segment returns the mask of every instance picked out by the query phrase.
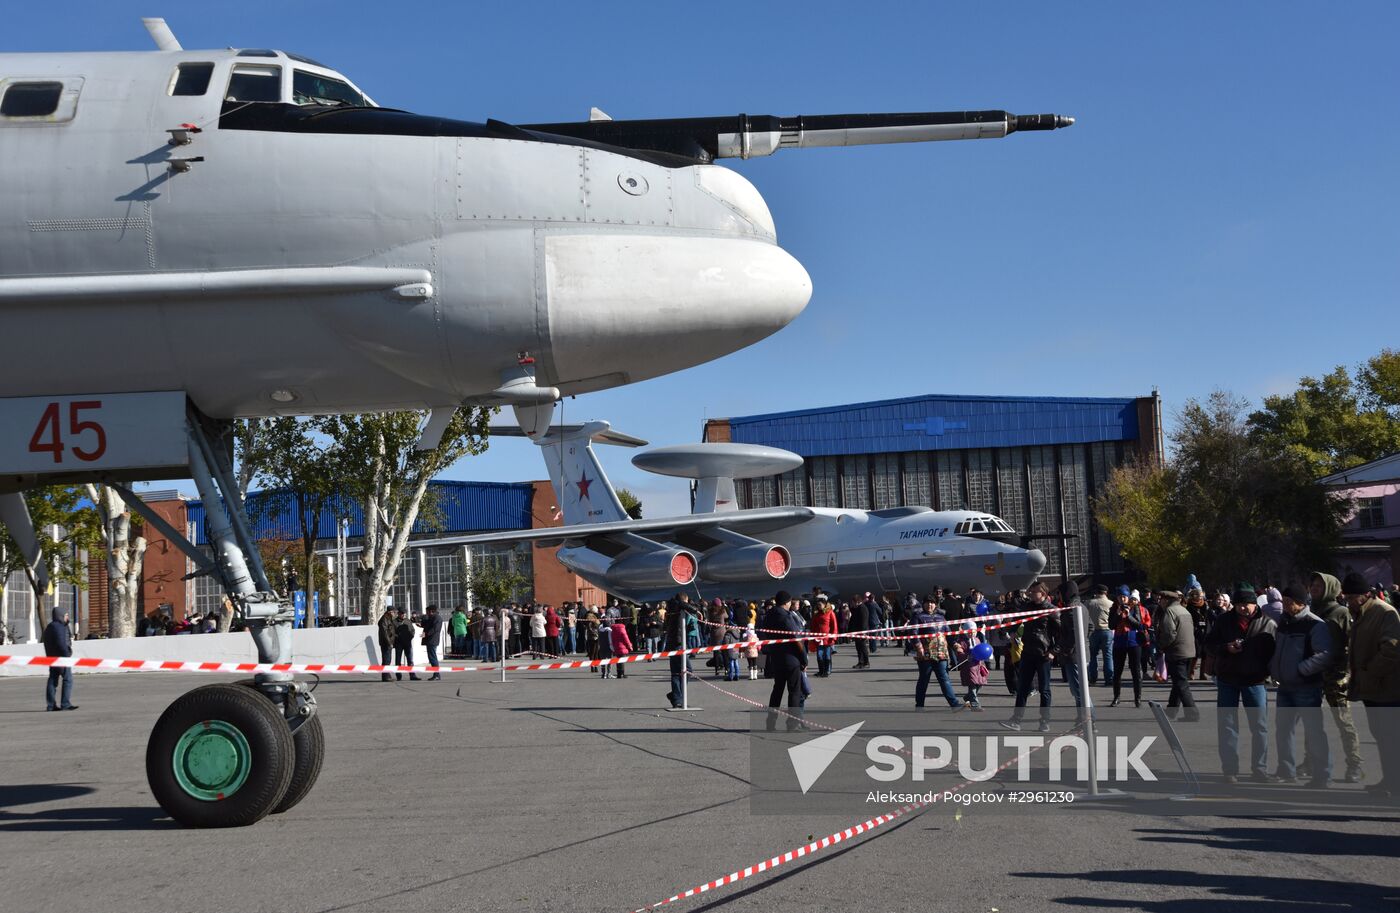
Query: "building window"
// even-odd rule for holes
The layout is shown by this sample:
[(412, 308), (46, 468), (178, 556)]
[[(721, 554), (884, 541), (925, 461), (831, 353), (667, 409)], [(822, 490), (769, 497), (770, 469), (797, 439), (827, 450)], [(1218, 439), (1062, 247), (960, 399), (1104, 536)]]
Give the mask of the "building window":
[(1002, 448), (997, 453), (997, 469), (999, 502), (995, 513), (1008, 523), (1015, 530), (1022, 533), (1029, 533), (1026, 512), (1026, 477), (1024, 451), (1020, 448)]
[[(1061, 531), (1060, 505), (1054, 446), (1036, 446), (1027, 448), (1027, 455), (1030, 479), (1031, 511), (1028, 527), (1023, 533), (1042, 534), (1055, 534)], [(1048, 558), (1045, 574), (1058, 576), (1064, 573), (1061, 550), (1056, 540), (1046, 540), (1043, 544), (1037, 543)]]
[(884, 454), (871, 457), (874, 509), (882, 509), (900, 506), (900, 462), (897, 454)]
[(943, 510), (958, 510), (966, 508), (962, 461), (962, 453), (958, 451), (940, 451), (935, 454), (936, 484), (938, 496), (938, 509)]
[(1087, 470), (1084, 447), (1080, 445), (1066, 445), (1061, 448), (1060, 479), (1065, 531), (1075, 537), (1065, 540), (1065, 548), (1068, 558), (1067, 574), (1073, 576), (1089, 573), (1089, 559), (1091, 550), (1087, 480)]
[(779, 478), (779, 490), (782, 506), (806, 506), (808, 502), (805, 465), (784, 473)]
[(835, 457), (817, 457), (809, 461), (811, 489), (811, 506), (833, 508), (840, 507), (837, 488), (838, 477)]
[(933, 506), (929, 469), (928, 454), (923, 452), (909, 452), (904, 454), (903, 465), (903, 504), (915, 506)]
[(845, 456), (842, 475), (842, 507), (854, 509), (870, 509), (870, 494), (869, 461), (867, 455)]
[(1358, 524), (1360, 529), (1378, 529), (1386, 526), (1384, 511), (1383, 499), (1378, 497), (1362, 498), (1356, 500)]
[(771, 476), (749, 479), (749, 507), (764, 508), (777, 506), (776, 478)]
[(996, 513), (994, 476), (992, 451), (988, 449), (974, 449), (966, 452), (968, 506), (970, 510), (988, 513)]
[(425, 564), (427, 596), (429, 604), (437, 605), (440, 610), (449, 610), (465, 600), (461, 585), (462, 569), (462, 551), (457, 547), (441, 547), (430, 551), (423, 549), (420, 553)]

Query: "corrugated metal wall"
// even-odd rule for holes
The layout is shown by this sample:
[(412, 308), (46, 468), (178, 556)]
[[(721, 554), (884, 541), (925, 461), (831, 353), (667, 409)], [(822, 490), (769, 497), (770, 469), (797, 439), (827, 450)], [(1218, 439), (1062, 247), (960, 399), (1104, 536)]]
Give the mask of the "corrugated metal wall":
[[(450, 534), (532, 528), (531, 509), (532, 487), (531, 483), (505, 483), (438, 481), (429, 484), (429, 502), (414, 529), (415, 533), (437, 533)], [(257, 539), (288, 539), (301, 537), (295, 500), (282, 492), (256, 492), (249, 496), (248, 511)], [(324, 509), (319, 518), (317, 539), (335, 539), (337, 519), (349, 515), (351, 539), (364, 536), (363, 511), (360, 502), (344, 502)], [(189, 501), (188, 518), (195, 532), (195, 545), (206, 545), (203, 502)]]
[(780, 447), (806, 456), (887, 453), (915, 450), (951, 450), (1136, 440), (1139, 432), (1135, 398), (1070, 398), (927, 396), (792, 412), (730, 418), (732, 441)]

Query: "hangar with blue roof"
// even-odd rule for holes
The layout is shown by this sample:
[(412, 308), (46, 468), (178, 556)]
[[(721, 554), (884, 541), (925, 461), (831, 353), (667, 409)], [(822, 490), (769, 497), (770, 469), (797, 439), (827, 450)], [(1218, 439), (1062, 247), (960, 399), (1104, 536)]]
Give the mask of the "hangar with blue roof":
[(1040, 544), (1048, 557), (1047, 576), (1112, 580), (1125, 571), (1118, 544), (1094, 520), (1091, 504), (1111, 469), (1132, 458), (1161, 460), (1163, 451), (1160, 396), (1155, 391), (1146, 397), (1094, 397), (972, 396), (939, 394), (707, 420), (702, 433), (705, 441), (751, 443), (786, 449), (803, 456), (805, 465), (781, 475), (735, 482), (741, 508), (786, 505), (880, 509), (909, 505), (983, 511), (1001, 517), (1021, 533), (1063, 536)]

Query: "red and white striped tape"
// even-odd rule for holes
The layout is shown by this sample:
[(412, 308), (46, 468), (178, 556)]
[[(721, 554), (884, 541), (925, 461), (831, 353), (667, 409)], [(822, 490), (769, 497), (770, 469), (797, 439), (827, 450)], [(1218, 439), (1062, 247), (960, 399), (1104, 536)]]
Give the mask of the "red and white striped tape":
[[(931, 801), (909, 803), (819, 839), (699, 885), (674, 894), (667, 898), (636, 909), (631, 913), (642, 913), (721, 888), (792, 862), (837, 844), (865, 834), (877, 828), (911, 814), (919, 812), (942, 799), (945, 794), (962, 791), (977, 781), (967, 780), (955, 786), (934, 792)], [(762, 705), (705, 681), (715, 690), (746, 703)], [(1013, 757), (993, 771), (992, 776), (1003, 771), (1016, 762), (1017, 757)], [(831, 727), (803, 719), (807, 725), (834, 731)], [(1030, 752), (1038, 751), (1041, 747), (1031, 747)], [(699, 676), (691, 676), (698, 681), (704, 681)], [(785, 715), (794, 716), (780, 710)]]
[[(426, 666), (422, 665), (215, 662), (144, 660), (83, 657), (20, 656), (0, 655), (0, 665), (36, 667), (141, 671), (231, 673), (352, 674), (467, 672), (499, 672), (501, 664), (463, 666), (459, 665)], [(507, 665), (505, 671), (545, 671), (590, 668), (685, 655), (710, 653), (740, 645), (715, 645), (648, 653), (635, 653), (624, 656), (601, 659)], [(791, 637), (753, 642), (759, 645), (804, 642), (811, 637)]]
[[(82, 657), (21, 656), (0, 655), (0, 665), (9, 666), (166, 672), (332, 674), (435, 673), (452, 672), (501, 671), (501, 665), (404, 665), (368, 664), (277, 663), (171, 661)], [(556, 671), (603, 666), (758, 646), (832, 639), (830, 635), (803, 634), (803, 636), (705, 646), (600, 659), (506, 665), (505, 671)], [(978, 626), (980, 631), (1021, 623), (1017, 620), (997, 625)], [(892, 640), (914, 638), (927, 635), (908, 635), (888, 638)]]
[[(1018, 623), (1032, 617), (1048, 614), (1053, 611), (1060, 612), (1067, 611), (1068, 607), (1055, 607), (1049, 610), (1041, 607), (1013, 612), (975, 616), (971, 618), (902, 625), (889, 628), (835, 634), (811, 634), (822, 639), (838, 638), (846, 639), (855, 638), (886, 640), (902, 639), (901, 637), (887, 632), (917, 631), (929, 628), (947, 627), (960, 628), (967, 620), (975, 621), (980, 628), (987, 623), (1010, 619), (1016, 619)], [(697, 619), (703, 624), (713, 627), (731, 627), (746, 628), (746, 625), (713, 622), (705, 619)], [(778, 633), (783, 634), (791, 632), (774, 629), (754, 628), (756, 632), (762, 634)]]

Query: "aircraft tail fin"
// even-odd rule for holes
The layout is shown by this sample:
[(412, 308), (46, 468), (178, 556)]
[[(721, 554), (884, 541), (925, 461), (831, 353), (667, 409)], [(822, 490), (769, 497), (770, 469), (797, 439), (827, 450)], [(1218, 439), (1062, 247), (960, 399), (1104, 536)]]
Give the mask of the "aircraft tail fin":
[[(645, 441), (612, 430), (607, 421), (591, 421), (579, 424), (552, 426), (546, 434), (533, 439), (543, 456), (565, 525), (609, 522), (629, 519), (592, 447), (593, 442), (631, 447), (645, 446)], [(515, 428), (493, 428), (492, 434), (523, 434)]]

